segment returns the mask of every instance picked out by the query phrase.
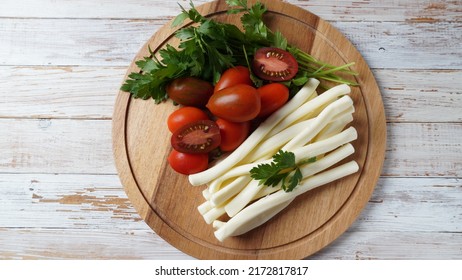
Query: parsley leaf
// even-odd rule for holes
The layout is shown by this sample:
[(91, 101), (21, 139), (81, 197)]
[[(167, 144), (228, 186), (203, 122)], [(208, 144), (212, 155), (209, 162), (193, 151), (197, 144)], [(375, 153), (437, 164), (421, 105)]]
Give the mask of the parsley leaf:
[(285, 50), (287, 49), (288, 44), (287, 40), (283, 35), (281, 32), (277, 31), (274, 34), (274, 36), (273, 41), (274, 39), (273, 45), (278, 48)]
[[(262, 47), (276, 47), (287, 50), (293, 54), (299, 63), (299, 72), (295, 78), (287, 83), (290, 88), (290, 92), (294, 93), (311, 77), (322, 80), (346, 83), (350, 85), (356, 84), (336, 75), (337, 71), (351, 76), (356, 74), (348, 69), (353, 64), (347, 64), (337, 67), (317, 60), (310, 55), (288, 44), (282, 33), (278, 31), (272, 32), (263, 21), (263, 16), (267, 10), (259, 1), (248, 8), (247, 0), (225, 0), (230, 7), (228, 13), (232, 14), (241, 13), (242, 32), (236, 25), (219, 22), (202, 16), (190, 0), (191, 9), (187, 10), (180, 5), (181, 12), (172, 22), (173, 28), (180, 25), (188, 19), (197, 24), (178, 29), (175, 35), (180, 41), (178, 48), (168, 45), (158, 51), (158, 57), (150, 50), (151, 57), (146, 57), (136, 62), (141, 71), (130, 73), (128, 78), (121, 87), (122, 91), (128, 92), (135, 98), (147, 99), (152, 98), (157, 103), (164, 101), (168, 98), (165, 87), (174, 79), (185, 76), (192, 76), (214, 83), (218, 82), (222, 72), (235, 65), (249, 65), (256, 50)], [(260, 86), (264, 82), (253, 77), (256, 86)]]
[(303, 176), (300, 170), (299, 166), (310, 162), (313, 162), (317, 159), (314, 157), (303, 161), (298, 164), (296, 162), (294, 153), (286, 151), (280, 150), (272, 157), (272, 162), (265, 164), (260, 164), (250, 170), (250, 175), (252, 179), (259, 180), (259, 183), (264, 185), (274, 187), (280, 184), (282, 189), (287, 192), (291, 191), (300, 183), (303, 178)]
[(234, 14), (248, 10), (247, 9), (247, 0), (226, 0), (227, 5), (230, 7), (232, 7), (228, 10), (228, 14)]

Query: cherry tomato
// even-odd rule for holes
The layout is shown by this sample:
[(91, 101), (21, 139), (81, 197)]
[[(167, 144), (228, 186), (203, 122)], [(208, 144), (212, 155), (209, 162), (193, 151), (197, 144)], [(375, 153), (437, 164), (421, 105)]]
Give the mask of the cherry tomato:
[(256, 89), (248, 85), (243, 84), (239, 84), (221, 90), (213, 94), (206, 106), (212, 113), (214, 115), (229, 121), (236, 122), (243, 122), (248, 121), (256, 117), (260, 111), (261, 103), (259, 95)]
[(296, 74), (298, 70), (298, 64), (296, 60), (293, 55), (288, 52), (278, 48), (259, 48), (256, 53), (253, 60), (252, 65), (253, 72), (262, 79), (272, 81), (286, 81), (292, 79)]
[(182, 77), (174, 80), (166, 87), (166, 91), (169, 97), (170, 98), (177, 103), (182, 105), (189, 106), (203, 107), (207, 102), (209, 98), (213, 93), (214, 87), (208, 82), (197, 78), (191, 77)]
[(241, 123), (232, 122), (222, 119), (217, 119), (216, 122), (219, 127), (221, 136), (221, 142), (220, 146), (219, 146), (221, 150), (226, 152), (235, 150), (247, 137), (249, 133), (250, 126), (250, 122), (239, 122)]
[(220, 80), (218, 82), (215, 86), (214, 92), (218, 92), (218, 91), (231, 86), (239, 84), (246, 84), (252, 86), (253, 84), (250, 78), (250, 72), (248, 68), (243, 66), (237, 66), (226, 70), (221, 76)]
[(258, 117), (265, 117), (271, 114), (278, 109), (284, 105), (287, 101), (289, 97), (289, 89), (285, 85), (277, 83), (272, 83), (263, 86), (257, 89), (261, 99), (261, 109)]
[(174, 133), (176, 130), (185, 125), (199, 120), (208, 120), (209, 118), (207, 114), (203, 111), (195, 107), (186, 106), (188, 107), (182, 107), (170, 114), (167, 120), (167, 124), (170, 132)]
[(174, 132), (171, 138), (171, 144), (174, 149), (180, 152), (187, 153), (207, 153), (216, 148), (220, 145), (221, 141), (221, 137), (219, 128), (216, 123), (210, 120), (200, 120), (195, 122), (189, 123), (181, 127)]
[(182, 153), (175, 150), (172, 150), (168, 158), (168, 161), (171, 167), (177, 172), (183, 174), (188, 175), (200, 172), (206, 170), (208, 166), (208, 154), (194, 154)]

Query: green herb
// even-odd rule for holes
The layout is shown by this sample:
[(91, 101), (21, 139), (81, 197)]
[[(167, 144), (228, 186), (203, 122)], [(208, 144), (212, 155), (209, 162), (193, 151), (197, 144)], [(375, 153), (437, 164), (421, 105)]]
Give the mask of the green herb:
[(304, 178), (300, 170), (300, 166), (304, 164), (316, 161), (316, 157), (310, 158), (297, 164), (296, 162), (294, 153), (281, 150), (272, 157), (273, 161), (267, 164), (261, 164), (251, 169), (250, 174), (253, 179), (259, 180), (261, 184), (274, 187), (281, 183), (281, 187), (284, 191), (289, 192), (293, 190), (300, 182)]
[[(356, 74), (348, 70), (352, 63), (337, 67), (318, 61), (308, 54), (290, 45), (280, 31), (272, 32), (263, 21), (263, 16), (267, 9), (262, 3), (256, 3), (249, 8), (246, 0), (227, 0), (226, 2), (230, 7), (228, 13), (232, 14), (241, 13), (242, 32), (236, 25), (219, 22), (202, 16), (195, 8), (191, 0), (190, 4), (191, 8), (187, 10), (180, 5), (182, 12), (173, 21), (173, 26), (180, 26), (187, 18), (197, 24), (181, 28), (174, 35), (181, 40), (178, 48), (168, 45), (158, 52), (158, 59), (150, 50), (150, 55), (136, 62), (141, 71), (129, 74), (128, 78), (122, 86), (121, 90), (131, 93), (132, 97), (146, 99), (153, 98), (157, 104), (168, 98), (165, 88), (173, 79), (184, 76), (194, 76), (211, 82), (215, 84), (226, 69), (236, 65), (248, 65), (257, 49), (272, 46), (288, 50), (295, 56), (299, 64), (299, 72), (293, 80), (287, 83), (294, 93), (311, 77), (323, 80), (354, 85), (355, 83), (344, 79), (337, 75), (338, 72), (354, 75)], [(262, 84), (262, 81), (253, 76), (256, 85)]]

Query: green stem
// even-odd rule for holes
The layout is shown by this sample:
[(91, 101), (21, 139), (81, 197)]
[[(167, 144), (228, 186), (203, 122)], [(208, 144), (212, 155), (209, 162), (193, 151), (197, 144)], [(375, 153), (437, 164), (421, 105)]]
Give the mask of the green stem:
[(347, 80), (337, 76), (326, 76), (312, 75), (308, 74), (308, 77), (318, 78), (322, 78), (323, 80), (330, 81), (337, 83), (342, 83), (353, 86), (357, 86), (358, 85), (356, 82), (349, 80)]
[[(337, 72), (342, 72), (342, 70), (348, 71), (349, 72), (353, 75), (357, 75), (357, 73), (351, 71), (346, 69), (347, 68), (355, 64), (354, 62), (343, 65), (323, 71), (319, 71), (318, 74), (321, 75), (326, 75)], [(320, 69), (322, 69), (321, 67)]]

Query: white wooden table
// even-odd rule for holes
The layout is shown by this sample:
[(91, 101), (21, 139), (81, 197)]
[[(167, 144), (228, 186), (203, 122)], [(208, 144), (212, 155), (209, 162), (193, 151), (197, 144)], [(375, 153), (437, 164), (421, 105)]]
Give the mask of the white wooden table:
[[(111, 120), (114, 101), (127, 67), (144, 42), (159, 28), (179, 12), (177, 1), (143, 0), (110, 1), (106, 0), (2, 0), (0, 12), (0, 259), (187, 259), (191, 258), (162, 240), (141, 220), (125, 194), (117, 175), (112, 156)], [(372, 68), (381, 89), (387, 116), (388, 133), (386, 158), (381, 178), (369, 203), (353, 226), (335, 242), (309, 258), (316, 259), (462, 259), (462, 1), (426, 0), (367, 0), (313, 1), (292, 0), (288, 2), (309, 10), (333, 24), (352, 41)], [(186, 7), (189, 1), (178, 1)], [(209, 1), (193, 1), (198, 5)]]

